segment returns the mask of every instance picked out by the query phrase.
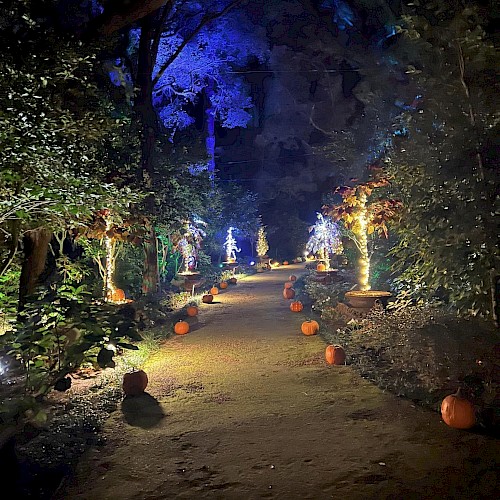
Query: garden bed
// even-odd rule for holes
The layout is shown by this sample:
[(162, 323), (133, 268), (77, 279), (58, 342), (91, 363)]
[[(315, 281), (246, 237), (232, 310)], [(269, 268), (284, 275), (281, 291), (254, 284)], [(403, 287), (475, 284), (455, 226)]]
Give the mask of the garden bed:
[(304, 289), (312, 309), (320, 315), (322, 320), (322, 335), (328, 343), (343, 345), (347, 353), (347, 362), (365, 378), (373, 382), (383, 389), (437, 411), (444, 396), (454, 392), (460, 387), (476, 407), (480, 426), (489, 432), (500, 434), (500, 336), (497, 329), (491, 324), (476, 318), (470, 319), (461, 318), (437, 306), (416, 307), (412, 306), (381, 312), (374, 312), (365, 319), (347, 322), (338, 315), (336, 306), (349, 286), (349, 275), (344, 275), (344, 281), (330, 285), (319, 285), (306, 278)]

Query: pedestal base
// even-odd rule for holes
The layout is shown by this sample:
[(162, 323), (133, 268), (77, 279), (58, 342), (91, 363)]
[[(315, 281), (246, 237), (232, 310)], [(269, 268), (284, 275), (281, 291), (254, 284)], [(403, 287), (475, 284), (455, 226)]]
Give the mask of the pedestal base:
[(370, 309), (376, 304), (380, 303), (385, 307), (387, 300), (393, 295), (389, 292), (376, 290), (368, 290), (364, 291), (356, 290), (354, 291), (350, 291), (345, 293), (345, 299), (349, 306), (356, 308), (365, 308)]
[(347, 303), (340, 303), (337, 305), (337, 309), (340, 315), (347, 321), (354, 319), (365, 319), (371, 312), (376, 310), (380, 311), (384, 311), (387, 301), (392, 295), (390, 292), (368, 290), (370, 291), (351, 291), (346, 293), (345, 296)]

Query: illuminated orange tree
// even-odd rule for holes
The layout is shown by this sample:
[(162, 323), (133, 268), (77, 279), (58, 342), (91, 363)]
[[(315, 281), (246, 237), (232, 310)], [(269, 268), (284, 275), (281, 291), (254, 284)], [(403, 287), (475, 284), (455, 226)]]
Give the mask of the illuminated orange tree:
[(390, 199), (379, 199), (368, 202), (373, 189), (389, 185), (389, 180), (383, 179), (370, 181), (352, 187), (348, 186), (338, 187), (334, 192), (342, 197), (342, 203), (334, 205), (323, 206), (324, 213), (330, 216), (336, 221), (342, 221), (346, 234), (355, 244), (360, 254), (358, 273), (358, 283), (361, 290), (369, 290), (370, 260), (371, 256), (368, 247), (368, 239), (370, 235), (375, 234), (388, 238), (387, 221), (395, 216), (401, 205), (401, 201)]

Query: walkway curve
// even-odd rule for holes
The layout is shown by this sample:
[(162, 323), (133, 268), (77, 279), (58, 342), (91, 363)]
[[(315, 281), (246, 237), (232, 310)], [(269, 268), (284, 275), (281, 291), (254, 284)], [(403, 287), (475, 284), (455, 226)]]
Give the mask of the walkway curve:
[(303, 265), (293, 265), (243, 279), (217, 296), (214, 304), (201, 306), (198, 320), (191, 332), (168, 340), (145, 368), (149, 376), (148, 396), (125, 401), (106, 424), (107, 443), (103, 448), (93, 449), (80, 464), (74, 478), (58, 493), (58, 498), (95, 500), (213, 499), (326, 499), (340, 496), (349, 500), (372, 498), (496, 498), (496, 479), (490, 457), (494, 457), (496, 442), (479, 435), (450, 429), (441, 422), (439, 416), (383, 392), (357, 375), (350, 367), (330, 367), (324, 361), (325, 344), (319, 336), (307, 337), (299, 332), (306, 315), (292, 312), (282, 294), (283, 285), (290, 273), (305, 273)]

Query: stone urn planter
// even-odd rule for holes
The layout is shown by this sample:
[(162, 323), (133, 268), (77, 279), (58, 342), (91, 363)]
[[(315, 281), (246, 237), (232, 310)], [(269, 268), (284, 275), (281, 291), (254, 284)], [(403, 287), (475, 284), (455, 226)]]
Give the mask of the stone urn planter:
[(372, 290), (360, 291), (362, 290), (356, 290), (350, 291), (345, 293), (345, 299), (350, 307), (362, 309), (367, 310), (371, 309), (377, 304), (381, 304), (384, 306), (386, 305), (387, 301), (392, 295), (391, 293), (386, 291)]
[(186, 273), (179, 273), (179, 276), (182, 277), (187, 281), (198, 281), (200, 278), (200, 273), (198, 272), (188, 272)]
[(223, 262), (223, 270), (229, 270), (233, 272), (233, 274), (235, 273), (239, 265), (237, 262)]

